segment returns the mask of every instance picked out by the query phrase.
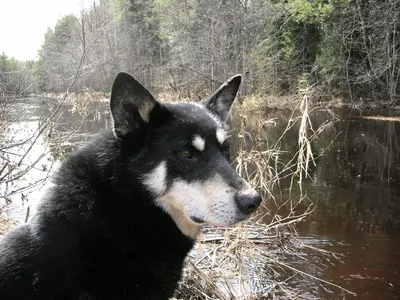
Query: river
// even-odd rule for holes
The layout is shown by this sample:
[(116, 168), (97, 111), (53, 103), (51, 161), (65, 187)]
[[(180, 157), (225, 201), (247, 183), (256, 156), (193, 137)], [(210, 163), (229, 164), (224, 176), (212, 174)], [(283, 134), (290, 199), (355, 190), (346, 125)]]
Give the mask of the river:
[[(309, 173), (310, 179), (305, 179), (301, 191), (295, 184), (289, 193), (289, 182), (284, 180), (280, 184), (281, 188), (274, 197), (283, 199), (287, 197), (296, 198), (306, 194), (309, 200), (315, 203), (315, 210), (310, 216), (297, 225), (299, 236), (305, 243), (338, 253), (344, 256), (323, 271), (315, 271), (317, 276), (344, 287), (358, 296), (341, 293), (336, 289), (321, 288), (317, 293), (321, 299), (400, 299), (400, 122), (365, 119), (358, 117), (369, 115), (391, 115), (384, 111), (360, 111), (343, 109), (313, 111), (311, 118), (314, 130), (327, 120), (335, 121), (327, 127), (312, 142), (314, 154), (317, 158), (315, 166), (311, 165)], [(23, 222), (27, 217), (27, 208), (30, 208), (29, 216), (35, 212), (35, 201), (46, 189), (26, 188), (28, 182), (38, 182), (37, 187), (57, 167), (60, 160), (73, 149), (85, 142), (90, 136), (110, 126), (107, 101), (85, 106), (85, 112), (90, 114), (84, 118), (77, 107), (71, 104), (63, 104), (57, 116), (57, 122), (33, 143), (27, 162), (32, 162), (42, 155), (40, 163), (20, 181), (0, 186), (9, 192), (21, 190), (6, 198), (11, 201), (2, 212)], [(3, 135), (12, 136), (14, 141), (22, 140), (34, 133), (42, 116), (49, 113), (49, 99), (28, 98), (17, 101), (10, 114), (15, 114), (15, 120)], [(289, 111), (271, 109), (261, 113), (247, 115), (247, 129), (250, 133), (255, 129), (260, 120), (271, 119), (265, 138), (270, 145), (277, 141), (285, 129), (291, 114)], [(280, 144), (280, 149), (292, 155), (298, 150), (297, 126), (286, 133)], [(11, 150), (19, 152), (26, 150), (26, 146), (20, 146)], [(237, 139), (233, 138), (233, 147), (237, 146)], [(313, 272), (313, 267), (309, 266), (307, 271)], [(63, 140), (62, 147), (56, 145)], [(234, 117), (233, 128), (237, 127)], [(69, 137), (70, 130), (76, 131)]]

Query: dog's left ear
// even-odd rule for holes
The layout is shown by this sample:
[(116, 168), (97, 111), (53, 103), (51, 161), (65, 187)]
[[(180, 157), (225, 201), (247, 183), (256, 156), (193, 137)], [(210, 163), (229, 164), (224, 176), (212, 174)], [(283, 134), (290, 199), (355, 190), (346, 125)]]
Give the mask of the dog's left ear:
[(230, 108), (234, 100), (240, 85), (242, 76), (238, 74), (232, 77), (228, 80), (209, 98), (203, 101), (202, 103), (218, 114), (224, 122), (228, 117)]
[(160, 105), (154, 98), (149, 91), (145, 88), (129, 74), (121, 72), (117, 76), (113, 84), (111, 95), (111, 99), (110, 106), (114, 122), (114, 131), (117, 136), (121, 138), (138, 129), (142, 125), (150, 122), (150, 113), (156, 106)]

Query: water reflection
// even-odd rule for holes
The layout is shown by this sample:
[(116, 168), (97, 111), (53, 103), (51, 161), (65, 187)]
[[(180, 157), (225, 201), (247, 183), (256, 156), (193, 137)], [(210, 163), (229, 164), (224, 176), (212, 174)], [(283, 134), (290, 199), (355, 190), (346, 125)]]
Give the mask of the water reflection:
[[(303, 265), (301, 270), (306, 270), (317, 276), (323, 276), (324, 280), (332, 281), (358, 294), (358, 299), (398, 299), (400, 295), (400, 181), (399, 165), (400, 145), (400, 122), (391, 122), (360, 119), (358, 111), (342, 110), (335, 110), (340, 120), (324, 130), (313, 142), (313, 150), (318, 157), (316, 166), (311, 166), (310, 180), (303, 182), (302, 193), (317, 205), (314, 214), (298, 225), (299, 232), (307, 241), (329, 250), (345, 254), (342, 263), (322, 273), (313, 269), (311, 265)], [(277, 111), (270, 111), (261, 116), (256, 114), (248, 117), (247, 123), (249, 132), (254, 131), (260, 119), (271, 118), (276, 119), (276, 125), (267, 131), (264, 143), (273, 145), (285, 129), (291, 112)], [(298, 126), (286, 133), (279, 148), (287, 153), (284, 159), (288, 159), (298, 150), (297, 140)], [(296, 184), (290, 191), (287, 187), (291, 184), (288, 179), (280, 182), (281, 189), (274, 192), (276, 198), (299, 200), (301, 192)], [(326, 299), (354, 298), (334, 290), (327, 290), (321, 287), (319, 295)], [(332, 117), (331, 113), (321, 111), (310, 116), (315, 129), (321, 124)], [(280, 214), (285, 215), (290, 211), (290, 207), (280, 207)], [(273, 213), (277, 209), (271, 201), (269, 208)], [(298, 207), (298, 213), (307, 206), (306, 202)], [(371, 116), (383, 113), (370, 111)]]
[[(9, 113), (10, 123), (5, 132), (1, 133), (4, 141), (4, 135), (11, 146), (2, 153), (9, 161), (16, 161), (27, 153), (20, 167), (14, 174), (22, 173), (26, 170), (30, 169), (30, 165), (34, 164), (33, 168), (23, 176), (17, 180), (4, 181), (0, 186), (0, 190), (5, 197), (0, 199), (0, 212), (23, 223), (28, 215), (34, 213), (36, 206), (36, 199), (40, 198), (45, 189), (43, 184), (67, 154), (81, 145), (94, 134), (109, 126), (108, 109), (108, 103), (90, 103), (83, 106), (78, 106), (67, 101), (61, 104), (57, 99), (33, 98), (24, 98), (15, 102)], [(5, 206), (10, 200), (11, 204)], [(43, 134), (39, 133), (43, 128)]]
[[(318, 207), (313, 220), (320, 222), (319, 228), (325, 232), (332, 228), (339, 226), (341, 231), (349, 235), (380, 235), (385, 234), (398, 235), (400, 227), (400, 184), (399, 162), (400, 146), (398, 142), (400, 131), (400, 123), (358, 119), (354, 117), (354, 113), (346, 111), (341, 111), (342, 121), (335, 124), (335, 129), (341, 133), (332, 146), (318, 161), (317, 166), (312, 174), (312, 181), (306, 186), (308, 195), (317, 203)], [(327, 143), (335, 136), (329, 131), (320, 136), (314, 146), (319, 149), (326, 147)]]

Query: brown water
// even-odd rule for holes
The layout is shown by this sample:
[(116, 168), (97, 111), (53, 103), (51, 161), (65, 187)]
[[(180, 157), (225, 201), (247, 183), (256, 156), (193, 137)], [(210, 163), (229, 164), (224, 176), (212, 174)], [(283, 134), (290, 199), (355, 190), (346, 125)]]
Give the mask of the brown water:
[[(299, 234), (305, 243), (325, 249), (344, 254), (340, 261), (332, 261), (332, 266), (324, 270), (308, 264), (301, 266), (303, 270), (355, 292), (358, 296), (352, 296), (332, 287), (320, 287), (317, 291), (312, 290), (304, 295), (310, 299), (318, 297), (324, 299), (400, 299), (400, 122), (391, 122), (357, 119), (361, 112), (340, 109), (333, 112), (341, 119), (325, 129), (322, 133), (312, 144), (315, 155), (320, 155), (315, 166), (311, 166), (310, 177), (303, 185), (303, 192), (316, 205), (316, 209), (310, 217), (298, 225)], [(106, 102), (89, 106), (87, 111), (95, 112), (83, 121), (81, 114), (74, 110), (72, 105), (65, 105), (52, 132), (38, 140), (31, 159), (46, 149), (50, 150), (39, 164), (45, 167), (35, 169), (25, 180), (0, 189), (16, 190), (31, 180), (46, 177), (51, 165), (57, 166), (58, 159), (81, 144), (93, 134), (109, 126)], [(36, 98), (22, 99), (16, 106), (14, 113), (22, 117), (12, 125), (9, 132), (3, 134), (15, 135), (16, 141), (36, 128), (39, 116), (46, 111), (46, 102)], [(278, 139), (286, 126), (291, 111), (276, 111), (253, 115), (247, 115), (247, 131), (255, 130), (258, 120), (274, 118), (275, 126), (269, 126), (265, 140), (272, 144)], [(23, 190), (24, 196), (18, 193), (9, 196), (13, 201), (6, 211), (13, 217), (23, 220), (29, 205), (34, 212), (35, 200), (44, 189)], [(287, 151), (287, 155), (293, 155), (297, 150), (297, 127), (287, 133), (280, 145), (282, 150)], [(311, 114), (314, 129), (327, 120), (332, 120), (332, 115), (325, 110)], [(67, 141), (65, 148), (54, 148), (55, 141), (77, 126), (81, 121), (82, 125)], [(275, 197), (285, 199), (289, 197), (288, 182), (282, 181), (280, 190)], [(300, 192), (295, 184), (290, 197), (294, 199), (299, 197)], [(363, 115), (385, 115), (385, 112), (371, 112), (362, 112)], [(233, 134), (234, 147), (237, 140)]]
[[(400, 122), (391, 122), (361, 119), (358, 115), (388, 115), (387, 112), (367, 111), (362, 112), (339, 109), (333, 111), (340, 119), (332, 125), (326, 128), (312, 144), (315, 156), (321, 155), (316, 162), (316, 166), (311, 166), (310, 179), (303, 182), (302, 191), (317, 206), (313, 214), (297, 226), (302, 239), (308, 244), (345, 255), (339, 261), (323, 272), (309, 265), (303, 265), (301, 269), (354, 292), (358, 295), (352, 296), (332, 287), (320, 288), (317, 293), (324, 299), (400, 299)], [(261, 115), (248, 116), (248, 131), (253, 130), (260, 119), (275, 119), (276, 125), (269, 129), (265, 138), (271, 146), (280, 137), (288, 121), (289, 111), (271, 111)], [(287, 132), (281, 144), (281, 150), (287, 151), (291, 157), (297, 149), (297, 126), (292, 131)], [(331, 112), (321, 111), (311, 115), (314, 130), (326, 120), (332, 120)], [(289, 198), (288, 181), (282, 181), (282, 190), (274, 194), (278, 198), (285, 199)], [(299, 199), (300, 193), (299, 187), (295, 183), (289, 196), (293, 199)], [(315, 297), (315, 291), (310, 291), (310, 298)], [(299, 212), (306, 207), (299, 206)]]

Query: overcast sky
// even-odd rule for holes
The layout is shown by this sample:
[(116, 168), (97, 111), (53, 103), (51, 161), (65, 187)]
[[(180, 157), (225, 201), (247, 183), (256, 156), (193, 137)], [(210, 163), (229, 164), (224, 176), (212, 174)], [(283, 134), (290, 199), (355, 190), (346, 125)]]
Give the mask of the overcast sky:
[(53, 27), (61, 16), (71, 13), (78, 14), (84, 3), (93, 3), (94, 0), (0, 0), (0, 55), (3, 51), (8, 56), (13, 56), (19, 60), (28, 60), (35, 59), (37, 52), (44, 40), (44, 35), (48, 27)]

